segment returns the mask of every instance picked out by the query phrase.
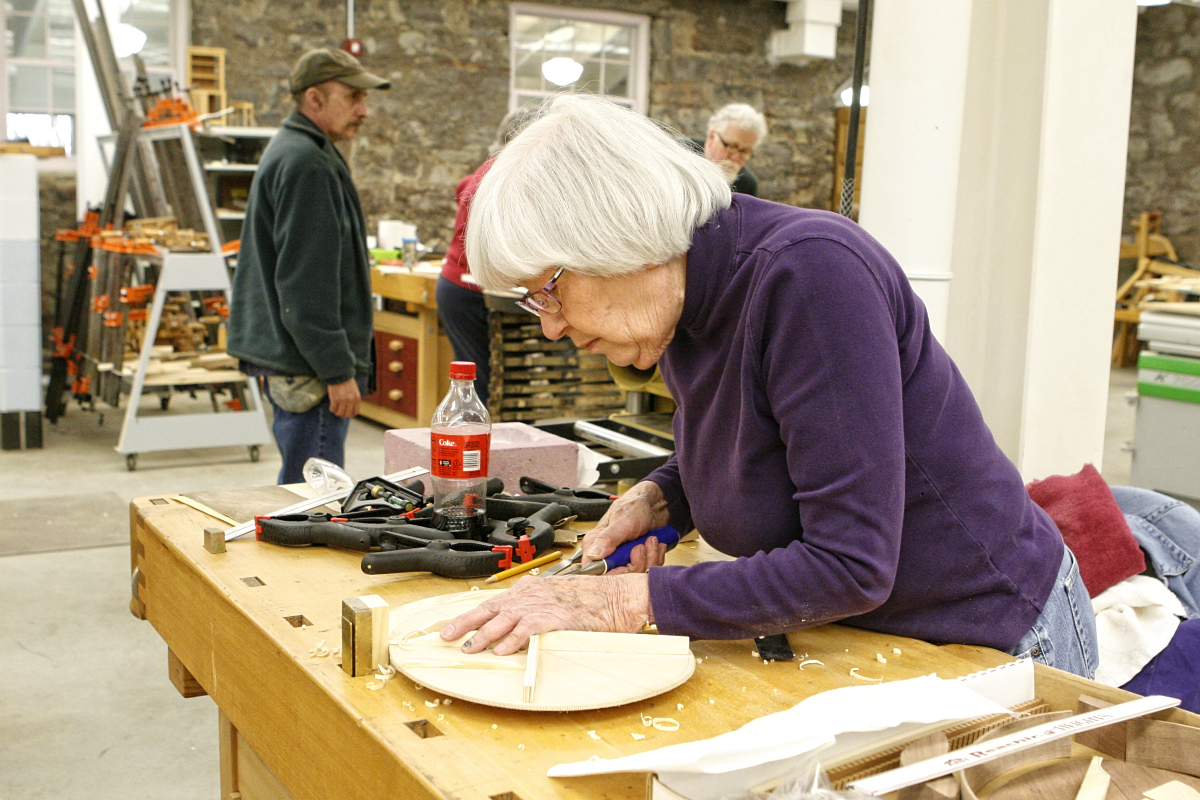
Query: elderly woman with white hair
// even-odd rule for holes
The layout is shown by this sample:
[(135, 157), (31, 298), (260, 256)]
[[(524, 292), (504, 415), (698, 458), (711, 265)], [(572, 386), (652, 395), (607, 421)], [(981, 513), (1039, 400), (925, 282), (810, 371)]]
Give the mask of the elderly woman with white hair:
[(535, 633), (564, 629), (633, 632), (652, 621), (662, 633), (721, 639), (751, 638), (835, 622), (941, 643), (982, 644), (1090, 677), (1097, 665), (1094, 620), (1076, 562), (1051, 519), (1032, 502), (1016, 469), (996, 445), (962, 376), (930, 332), (926, 311), (892, 256), (860, 228), (840, 216), (732, 194), (718, 166), (690, 151), (651, 121), (600, 97), (567, 94), (553, 99), (497, 159), (475, 194), (465, 244), (475, 276), (485, 288), (525, 287), (524, 307), (538, 314), (545, 334), (644, 370), (657, 363), (678, 406), (674, 419), (675, 452), (665, 465), (622, 496), (583, 541), (585, 564), (662, 525), (698, 530), (709, 544), (737, 560), (662, 567), (666, 547), (652, 539), (635, 549), (629, 569), (595, 577), (529, 577), (446, 625), (440, 634), (449, 641), (473, 631), (464, 652), (514, 653)]

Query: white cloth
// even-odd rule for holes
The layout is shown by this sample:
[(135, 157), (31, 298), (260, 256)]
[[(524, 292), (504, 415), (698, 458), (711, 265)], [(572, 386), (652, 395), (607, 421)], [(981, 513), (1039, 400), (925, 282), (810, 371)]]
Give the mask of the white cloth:
[(1100, 658), (1095, 680), (1102, 684), (1119, 687), (1137, 675), (1149, 661), (1169, 644), (1182, 618), (1186, 618), (1186, 612), (1178, 598), (1165, 584), (1150, 576), (1136, 575), (1111, 587), (1092, 599), (1095, 615)]

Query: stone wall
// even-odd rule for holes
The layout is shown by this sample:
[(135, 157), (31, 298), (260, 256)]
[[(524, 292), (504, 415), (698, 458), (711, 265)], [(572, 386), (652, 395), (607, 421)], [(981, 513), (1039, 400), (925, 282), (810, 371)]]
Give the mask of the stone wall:
[[(509, 73), (508, 3), (497, 0), (360, 0), (356, 5), (356, 33), (364, 42), (364, 65), (392, 80), (392, 90), (370, 93), (371, 117), (346, 149), (372, 232), (380, 219), (400, 219), (418, 224), (420, 239), (441, 249), (451, 234), (455, 209), (453, 195), (457, 182), (481, 163), (507, 106)], [(703, 135), (708, 114), (726, 102), (747, 102), (765, 112), (771, 132), (749, 164), (760, 178), (760, 196), (799, 206), (829, 208), (833, 185), (834, 89), (852, 73), (855, 14), (846, 12), (839, 34), (839, 56), (835, 61), (817, 59), (804, 66), (767, 64), (765, 43), (771, 31), (785, 27), (785, 5), (774, 0), (562, 0), (559, 5), (645, 14), (651, 18), (649, 114), (691, 136)], [(345, 4), (328, 0), (193, 0), (193, 44), (225, 47), (228, 98), (254, 102), (259, 125), (276, 125), (292, 108), (286, 77), (296, 58), (311, 47), (339, 46), (345, 31)]]
[(1200, 266), (1200, 8), (1175, 4), (1140, 9), (1138, 22), (1126, 181), (1123, 235), (1133, 237), (1130, 220), (1143, 211), (1162, 211), (1162, 231), (1171, 239), (1182, 261)]
[[(78, 227), (75, 213), (76, 201), (76, 177), (74, 172), (39, 172), (40, 231), (43, 339), (47, 347), (54, 320), (57, 301), (58, 259), (61, 243), (54, 239), (58, 230)], [(70, 260), (72, 251), (67, 249), (66, 256)]]

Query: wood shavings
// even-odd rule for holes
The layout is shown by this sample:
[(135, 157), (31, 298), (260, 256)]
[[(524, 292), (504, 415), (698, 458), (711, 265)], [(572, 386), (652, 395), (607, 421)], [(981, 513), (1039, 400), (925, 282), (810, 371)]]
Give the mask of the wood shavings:
[(326, 640), (321, 640), (309, 650), (309, 658), (324, 657), (330, 655), (330, 649), (324, 646)]
[(430, 708), (435, 708), (439, 706), (441, 702), (439, 699), (435, 699), (431, 700), (426, 700), (425, 705)]
[(491, 728), (494, 730), (498, 729), (498, 725), (496, 724), (492, 724)]
[(715, 699), (711, 699), (710, 697), (709, 702), (711, 704), (715, 704)]
[(596, 755), (592, 755), (586, 760), (591, 761), (599, 761), (601, 760), (600, 756)]
[(812, 664), (824, 666), (824, 664), (822, 661), (815, 659), (809, 659), (801, 662), (798, 666), (799, 670), (804, 670), (805, 666)]
[(439, 722), (443, 720), (445, 716), (444, 714), (439, 714), (436, 721), (440, 721)]
[(536, 567), (529, 570), (529, 574), (533, 576), (540, 574), (540, 568), (536, 568)]
[(679, 730), (680, 726), (680, 723), (672, 718), (660, 717), (658, 718), (654, 718), (652, 725), (656, 730), (671, 732)]
[(684, 705), (680, 703), (677, 703), (677, 710), (681, 711), (684, 709)]
[(406, 700), (402, 702), (402, 706), (410, 711), (416, 712), (415, 705), (410, 701)]
[(452, 704), (453, 700), (450, 698), (446, 698), (442, 701), (444, 705), (448, 705)]
[(899, 655), (902, 653), (901, 649), (897, 648), (892, 648), (892, 653), (895, 655)]
[(879, 663), (883, 664), (887, 664), (887, 660), (881, 653), (877, 653), (875, 658)]
[(478, 586), (472, 586), (470, 590), (472, 592), (476, 592), (481, 591), (481, 588)]
[(653, 718), (648, 715), (639, 715), (643, 725), (646, 727), (650, 727), (653, 723)]
[(388, 664), (387, 666), (381, 667), (378, 673), (374, 675), (375, 681), (367, 683), (367, 688), (371, 690), (377, 690), (383, 688), (387, 681), (396, 674), (396, 668)]
[(590, 738), (596, 741), (600, 741), (602, 740), (599, 734), (594, 730), (590, 730), (586, 732)]
[(875, 683), (881, 683), (883, 679), (882, 677), (876, 678), (872, 678), (859, 674), (858, 670), (859, 668), (855, 667), (850, 670), (850, 675), (856, 679), (861, 681)]
[(525, 745), (523, 744), (518, 744), (517, 749), (519, 750), (523, 750), (525, 749)]
[(633, 732), (635, 733), (631, 733), (631, 737), (636, 741), (644, 740), (647, 737), (643, 734)]

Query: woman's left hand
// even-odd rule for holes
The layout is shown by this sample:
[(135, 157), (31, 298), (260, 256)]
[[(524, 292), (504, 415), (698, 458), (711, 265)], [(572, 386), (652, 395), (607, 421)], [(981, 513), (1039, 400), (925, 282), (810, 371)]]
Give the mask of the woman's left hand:
[(644, 573), (610, 576), (546, 577), (525, 576), (511, 589), (486, 601), (476, 608), (460, 615), (441, 629), (440, 636), (449, 642), (475, 629), (476, 634), (462, 646), (463, 653), (478, 653), (494, 643), (493, 654), (510, 655), (524, 647), (531, 635), (557, 630), (636, 632), (653, 619), (649, 599), (648, 578)]

